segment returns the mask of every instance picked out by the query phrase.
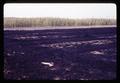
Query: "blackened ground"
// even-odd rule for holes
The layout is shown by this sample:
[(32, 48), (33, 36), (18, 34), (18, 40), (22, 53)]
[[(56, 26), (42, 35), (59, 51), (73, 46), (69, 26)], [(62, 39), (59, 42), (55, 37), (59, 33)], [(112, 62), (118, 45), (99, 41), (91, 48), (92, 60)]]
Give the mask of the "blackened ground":
[(116, 28), (112, 28), (82, 29), (69, 29), (63, 30), (65, 29), (57, 30), (45, 30), (25, 31), (4, 31), (4, 77), (5, 79), (18, 80), (66, 80), (109, 80), (116, 79)]

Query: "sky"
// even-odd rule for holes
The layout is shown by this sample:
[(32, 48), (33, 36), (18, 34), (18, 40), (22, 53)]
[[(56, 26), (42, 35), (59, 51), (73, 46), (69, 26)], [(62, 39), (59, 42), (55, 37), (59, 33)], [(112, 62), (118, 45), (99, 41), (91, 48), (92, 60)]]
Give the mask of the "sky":
[(62, 3), (34, 3), (35, 4), (31, 3), (33, 4), (19, 3), (20, 4), (16, 3), (6, 3), (8, 4), (4, 4), (4, 17), (20, 17), (18, 18), (25, 17), (51, 17), (68, 18), (72, 18), (76, 19), (83, 18), (109, 18), (116, 19), (116, 12), (117, 14), (116, 8), (116, 4), (110, 3), (103, 3), (105, 4), (101, 3), (66, 3), (68, 4)]

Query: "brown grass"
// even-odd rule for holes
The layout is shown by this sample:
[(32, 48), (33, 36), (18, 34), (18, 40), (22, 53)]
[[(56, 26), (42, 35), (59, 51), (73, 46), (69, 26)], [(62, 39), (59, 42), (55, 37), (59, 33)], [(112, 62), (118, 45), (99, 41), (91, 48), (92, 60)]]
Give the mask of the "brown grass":
[(116, 25), (116, 20), (114, 19), (92, 19), (94, 18), (90, 19), (72, 19), (58, 18), (53, 18), (49, 17), (43, 18), (20, 18), (10, 17), (8, 18), (4, 18), (4, 25), (5, 29), (7, 27), (36, 27), (51, 26), (84, 26), (99, 25)]

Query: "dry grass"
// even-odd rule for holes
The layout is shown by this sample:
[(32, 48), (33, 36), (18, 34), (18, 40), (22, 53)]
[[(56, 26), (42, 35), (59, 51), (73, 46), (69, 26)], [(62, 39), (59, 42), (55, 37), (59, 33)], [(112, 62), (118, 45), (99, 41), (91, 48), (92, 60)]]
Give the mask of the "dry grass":
[(20, 18), (10, 17), (8, 18), (4, 18), (4, 25), (5, 29), (7, 27), (35, 27), (50, 26), (84, 26), (99, 25), (116, 25), (116, 20), (114, 19), (92, 19), (94, 18), (90, 19), (72, 19), (58, 18), (52, 18), (48, 17), (44, 18)]

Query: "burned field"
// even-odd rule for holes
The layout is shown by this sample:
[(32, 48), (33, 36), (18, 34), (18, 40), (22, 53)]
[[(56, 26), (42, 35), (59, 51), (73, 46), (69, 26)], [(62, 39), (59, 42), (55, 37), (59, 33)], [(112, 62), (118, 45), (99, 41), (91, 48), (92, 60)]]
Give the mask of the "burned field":
[(47, 30), (17, 31), (9, 31), (5, 30), (4, 33), (4, 77), (5, 79), (16, 80), (109, 80), (116, 79), (116, 28), (114, 27), (112, 28), (103, 28), (83, 29), (73, 29)]

